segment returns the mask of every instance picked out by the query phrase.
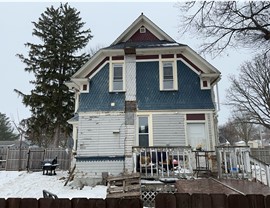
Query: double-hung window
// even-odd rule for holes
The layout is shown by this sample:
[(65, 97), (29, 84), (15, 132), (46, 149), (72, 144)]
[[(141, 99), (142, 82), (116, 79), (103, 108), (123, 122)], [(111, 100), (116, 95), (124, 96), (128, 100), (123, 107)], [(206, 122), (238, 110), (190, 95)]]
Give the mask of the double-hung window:
[(163, 90), (177, 90), (177, 76), (176, 67), (174, 61), (163, 61), (165, 62), (161, 62), (160, 73), (160, 89)]
[(111, 65), (111, 69), (110, 90), (111, 92), (124, 91), (124, 68), (123, 63), (114, 63)]
[(139, 126), (138, 130), (139, 142), (139, 146), (141, 146), (148, 147), (149, 145), (149, 132), (148, 117), (146, 116), (142, 116), (138, 118), (140, 119), (139, 120), (138, 122)]
[(174, 83), (173, 70), (173, 66), (172, 62), (167, 62), (163, 63), (163, 89), (165, 90), (170, 89), (174, 89)]

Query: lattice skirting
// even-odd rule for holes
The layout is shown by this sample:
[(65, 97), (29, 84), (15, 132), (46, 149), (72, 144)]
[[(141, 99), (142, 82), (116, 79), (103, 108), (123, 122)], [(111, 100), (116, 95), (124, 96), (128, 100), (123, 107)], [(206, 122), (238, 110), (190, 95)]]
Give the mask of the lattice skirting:
[(175, 184), (161, 184), (157, 183), (159, 184), (142, 184), (141, 187), (141, 195), (143, 202), (144, 207), (154, 207), (155, 203), (155, 198), (158, 193), (175, 193), (176, 191)]

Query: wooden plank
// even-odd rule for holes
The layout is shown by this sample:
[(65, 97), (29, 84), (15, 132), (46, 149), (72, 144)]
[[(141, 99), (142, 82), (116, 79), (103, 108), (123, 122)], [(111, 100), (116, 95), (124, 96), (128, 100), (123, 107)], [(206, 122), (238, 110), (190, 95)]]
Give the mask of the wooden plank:
[(106, 208), (121, 208), (119, 206), (120, 198), (106, 198), (105, 200), (106, 204)]
[(268, 196), (265, 196), (265, 208), (269, 208), (270, 206), (270, 195), (266, 195)]
[(210, 195), (212, 202), (212, 207), (215, 208), (227, 208), (228, 204), (227, 197), (227, 195), (223, 194), (210, 194)]
[(172, 208), (176, 208), (176, 198), (173, 194), (169, 193), (158, 193), (155, 198), (155, 208), (166, 208), (164, 207)]
[(19, 198), (8, 198), (6, 202), (7, 204), (6, 208), (20, 208), (20, 203), (21, 199)]
[(108, 193), (107, 198), (116, 198), (131, 197), (140, 197), (141, 193), (139, 192), (128, 192), (124, 193), (115, 193), (109, 194)]
[(89, 206), (89, 200), (86, 198), (72, 198), (71, 200), (72, 208), (88, 208)]
[(191, 195), (187, 193), (176, 193), (174, 194), (176, 198), (176, 207), (179, 208), (190, 208), (191, 206)]
[(141, 186), (142, 185), (139, 184), (135, 185), (130, 185), (123, 187), (125, 186), (119, 186), (109, 187), (108, 189), (108, 193), (112, 193), (127, 192), (136, 190), (140, 190)]
[[(201, 193), (199, 194), (195, 193), (191, 195), (191, 207), (194, 208), (212, 208), (211, 199), (210, 195)], [(214, 206), (213, 208), (215, 208)]]
[(20, 204), (20, 208), (31, 208), (29, 207), (34, 208), (39, 208), (38, 200), (35, 198), (22, 198)]
[(107, 181), (111, 181), (122, 180), (131, 179), (138, 178), (138, 179), (140, 178), (140, 174), (138, 173), (134, 173), (134, 174), (119, 176), (108, 176)]
[(264, 196), (260, 194), (261, 195), (257, 194), (249, 194), (245, 196), (249, 199), (248, 200), (250, 207), (255, 208), (259, 208), (268, 207), (266, 206), (265, 205), (265, 198)]
[(105, 200), (101, 199), (95, 199), (96, 203), (95, 204), (95, 208), (106, 208), (106, 204)]
[(6, 208), (7, 206), (6, 199), (2, 198), (0, 198), (0, 207), (2, 208)]
[(243, 207), (247, 208), (249, 207), (248, 202), (248, 198), (246, 196), (238, 194), (232, 194), (234, 195), (229, 195), (228, 198), (228, 208), (236, 208)]
[(71, 200), (64, 198), (57, 199), (45, 198), (41, 198), (37, 201), (39, 201), (39, 208), (72, 208)]
[(141, 208), (143, 207), (141, 202), (139, 198), (134, 198), (130, 199), (121, 199), (119, 203), (119, 208)]

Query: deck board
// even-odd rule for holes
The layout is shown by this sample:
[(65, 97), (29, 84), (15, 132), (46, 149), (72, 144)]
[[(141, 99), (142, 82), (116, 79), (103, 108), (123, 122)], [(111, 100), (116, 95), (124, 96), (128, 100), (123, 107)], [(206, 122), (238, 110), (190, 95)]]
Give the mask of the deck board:
[(176, 181), (176, 188), (178, 193), (187, 193), (192, 194), (197, 193), (214, 194), (212, 193), (219, 194), (227, 194), (225, 195), (239, 194), (243, 193), (244, 194), (255, 194), (270, 195), (270, 188), (262, 184), (245, 180), (227, 179), (223, 179), (218, 182), (210, 178), (204, 179), (206, 178), (202, 179), (186, 180), (180, 180)]

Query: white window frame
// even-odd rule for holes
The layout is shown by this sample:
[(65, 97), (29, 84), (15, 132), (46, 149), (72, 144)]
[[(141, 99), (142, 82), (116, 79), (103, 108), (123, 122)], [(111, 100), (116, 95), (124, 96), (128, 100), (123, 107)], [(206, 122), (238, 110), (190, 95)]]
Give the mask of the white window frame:
[(148, 137), (149, 147), (153, 146), (153, 134), (152, 127), (153, 129), (152, 122), (152, 114), (138, 113), (137, 116), (136, 121), (137, 119), (136, 124), (136, 138), (137, 142), (136, 142), (139, 147), (139, 117), (148, 117)]
[[(160, 90), (163, 91), (174, 91), (178, 90), (178, 86), (177, 73), (177, 69), (176, 58), (170, 59), (161, 59), (161, 57), (160, 55), (159, 62), (159, 76)], [(173, 88), (169, 89), (164, 89), (164, 70), (163, 65), (167, 63), (171, 63), (172, 64), (173, 72)]]
[[(109, 79), (109, 92), (125, 92), (126, 88), (125, 77), (125, 64), (122, 60), (120, 61), (110, 61)], [(121, 90), (117, 90), (113, 89), (114, 75), (114, 65), (122, 65), (122, 73), (123, 85)]]
[[(211, 89), (210, 80), (209, 79), (201, 78), (200, 82), (201, 86), (201, 89)], [(204, 80), (205, 81), (207, 82), (207, 86), (205, 87), (203, 84)]]

